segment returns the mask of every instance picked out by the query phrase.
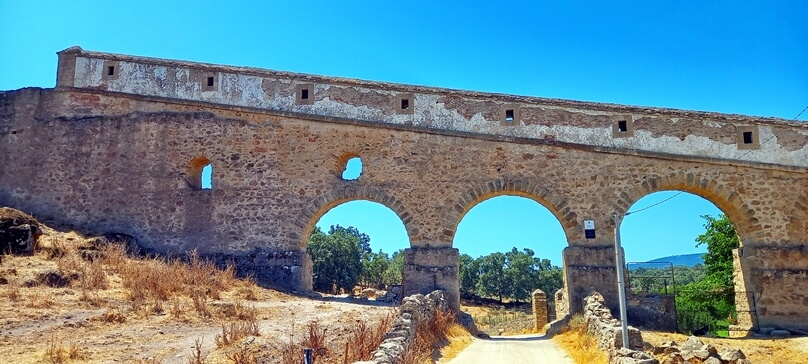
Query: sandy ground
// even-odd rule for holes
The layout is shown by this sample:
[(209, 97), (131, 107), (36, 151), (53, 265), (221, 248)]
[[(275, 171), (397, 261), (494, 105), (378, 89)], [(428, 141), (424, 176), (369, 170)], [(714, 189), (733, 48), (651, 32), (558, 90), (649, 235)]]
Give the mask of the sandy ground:
[(539, 363), (574, 364), (573, 360), (553, 341), (541, 335), (518, 335), (516, 336), (495, 336), (490, 339), (476, 339), (464, 350), (452, 359), (445, 363), (449, 364), (464, 364), (517, 363)]

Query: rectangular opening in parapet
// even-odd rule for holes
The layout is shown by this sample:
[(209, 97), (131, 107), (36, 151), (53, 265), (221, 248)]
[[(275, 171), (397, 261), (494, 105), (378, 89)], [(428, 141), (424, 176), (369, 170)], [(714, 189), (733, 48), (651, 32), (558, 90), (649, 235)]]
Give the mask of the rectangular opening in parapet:
[(753, 132), (749, 131), (745, 132), (743, 132), (743, 143), (746, 144), (752, 144), (754, 143), (753, 138)]
[(623, 133), (628, 131), (627, 125), (627, 121), (623, 120), (619, 121), (618, 122), (618, 132)]
[(505, 114), (505, 120), (510, 122), (513, 121), (514, 121), (514, 110), (512, 109), (506, 109)]
[(107, 69), (107, 75), (111, 76), (114, 75), (115, 69), (115, 67), (113, 66), (108, 66)]
[(401, 108), (402, 110), (406, 110), (409, 109), (409, 99), (401, 99)]
[(307, 100), (309, 97), (309, 90), (307, 89), (302, 89), (301, 92), (301, 100)]
[(214, 77), (207, 77), (207, 86), (210, 87), (214, 86)]

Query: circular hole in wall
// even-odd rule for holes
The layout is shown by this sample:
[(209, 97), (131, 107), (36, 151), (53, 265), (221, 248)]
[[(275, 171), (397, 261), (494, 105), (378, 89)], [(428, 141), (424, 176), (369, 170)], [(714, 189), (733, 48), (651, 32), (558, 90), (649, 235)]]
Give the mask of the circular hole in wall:
[(348, 181), (355, 180), (359, 179), (362, 173), (363, 169), (363, 163), (360, 157), (352, 157), (346, 162), (344, 170), (342, 173), (341, 178)]

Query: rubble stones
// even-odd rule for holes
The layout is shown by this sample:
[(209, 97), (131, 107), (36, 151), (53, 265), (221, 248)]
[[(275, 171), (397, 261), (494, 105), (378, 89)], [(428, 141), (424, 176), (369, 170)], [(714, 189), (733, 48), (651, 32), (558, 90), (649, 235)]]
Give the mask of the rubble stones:
[(36, 244), (36, 239), (42, 232), (38, 221), (31, 216), (13, 208), (0, 207), (0, 252), (20, 255), (29, 254), (33, 254)]
[(612, 316), (610, 311), (604, 304), (604, 300), (601, 294), (595, 292), (588, 296), (584, 300), (584, 319), (585, 319), (588, 333), (597, 339), (599, 347), (603, 350), (608, 350), (609, 364), (658, 364), (659, 362), (643, 351), (643, 342), (641, 334), (639, 330), (629, 326), (629, 348), (622, 347), (622, 328), (621, 323)]
[(749, 363), (741, 350), (732, 348), (726, 348), (718, 352), (714, 346), (704, 343), (695, 336), (690, 336), (679, 348), (674, 341), (666, 342), (654, 348), (653, 353), (656, 355), (664, 355), (661, 364), (699, 363), (710, 364), (747, 364)]

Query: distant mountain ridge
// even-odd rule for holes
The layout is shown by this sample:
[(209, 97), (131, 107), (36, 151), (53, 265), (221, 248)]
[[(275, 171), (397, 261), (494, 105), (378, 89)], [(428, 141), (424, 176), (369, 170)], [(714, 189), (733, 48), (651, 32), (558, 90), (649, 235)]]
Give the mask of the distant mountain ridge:
[(675, 266), (685, 266), (692, 267), (698, 264), (704, 264), (703, 257), (704, 253), (694, 253), (696, 254), (676, 255), (663, 257), (654, 259), (646, 262), (646, 263), (667, 262), (671, 262)]

